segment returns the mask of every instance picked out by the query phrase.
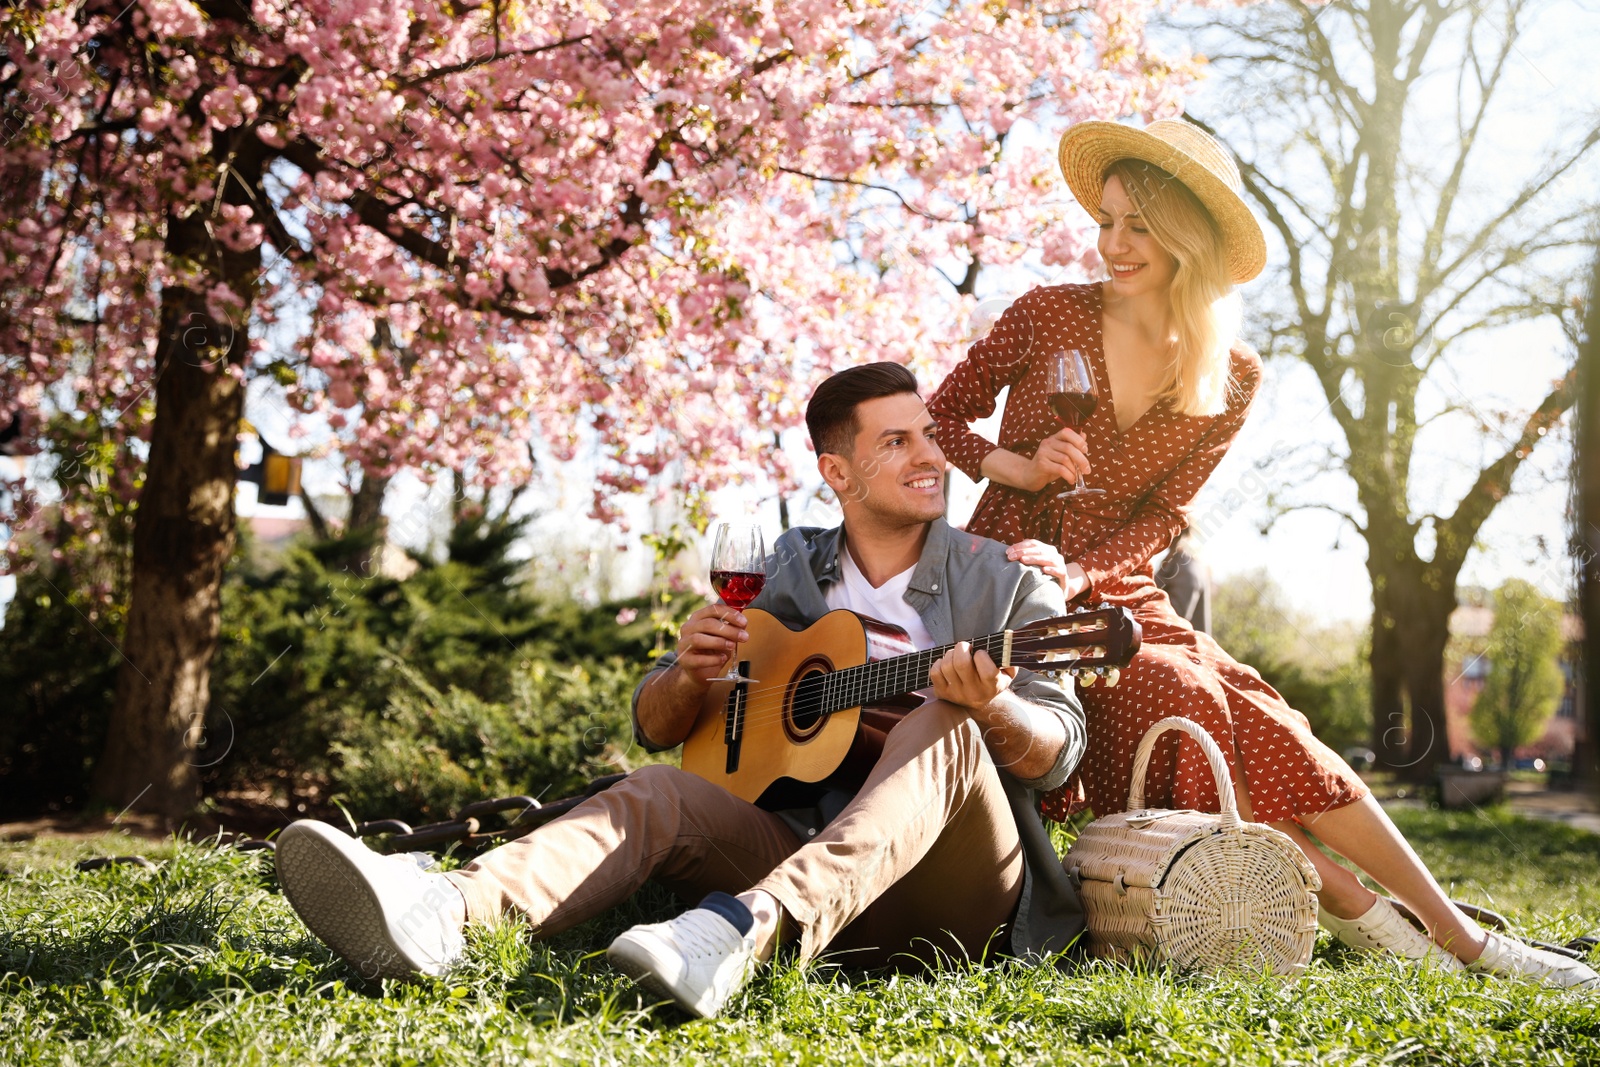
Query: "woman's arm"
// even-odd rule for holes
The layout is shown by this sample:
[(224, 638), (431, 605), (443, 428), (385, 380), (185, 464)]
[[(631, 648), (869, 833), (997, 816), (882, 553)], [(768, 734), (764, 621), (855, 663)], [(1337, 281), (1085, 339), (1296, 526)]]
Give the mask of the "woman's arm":
[(1128, 523), (1077, 561), (1066, 562), (1057, 548), (1036, 540), (1025, 540), (1009, 546), (1008, 558), (1036, 567), (1060, 583), (1069, 602), (1101, 582), (1129, 574), (1169, 546), (1187, 524), (1186, 510), (1232, 443), (1247, 417), (1260, 377), (1260, 361), (1252, 354), (1238, 372), (1237, 387), (1229, 406), (1180, 464), (1151, 489)]
[(1032, 305), (1036, 302), (1035, 290), (1021, 297), (1004, 312), (989, 333), (971, 347), (967, 356), (950, 374), (927, 403), (935, 422), (938, 441), (947, 458), (976, 482), (986, 478), (1026, 491), (1037, 491), (1058, 478), (1074, 478), (1088, 470), (1086, 444), (1081, 434), (1065, 429), (1043, 440), (1032, 458), (1007, 450), (971, 430), (969, 423), (992, 416), (1000, 391), (1018, 384), (1028, 372), (1033, 345)]
[(970, 348), (965, 359), (952, 370), (927, 403), (935, 423), (938, 442), (947, 459), (975, 481), (983, 479), (982, 461), (999, 446), (971, 430), (969, 423), (992, 416), (999, 392), (1021, 380), (1027, 371), (1033, 331), (1029, 310), (1031, 291), (1008, 307), (987, 335)]
[(1089, 472), (1086, 438), (1076, 430), (1065, 428), (1042, 440), (1032, 456), (1026, 457), (1001, 447), (996, 447), (985, 456), (981, 465), (981, 475), (993, 481), (1028, 492), (1037, 492), (1059, 479), (1070, 481)]
[(1028, 492), (1038, 491), (1058, 479), (1072, 480), (1089, 471), (1086, 441), (1080, 433), (1066, 428), (1042, 440), (1031, 457), (1006, 449), (970, 430), (970, 423), (993, 415), (999, 392), (1020, 382), (1029, 369), (1034, 337), (1032, 307), (1037, 301), (1035, 289), (1017, 300), (1001, 316), (987, 336), (976, 342), (927, 403), (935, 422), (938, 441), (946, 457), (974, 481), (989, 480)]

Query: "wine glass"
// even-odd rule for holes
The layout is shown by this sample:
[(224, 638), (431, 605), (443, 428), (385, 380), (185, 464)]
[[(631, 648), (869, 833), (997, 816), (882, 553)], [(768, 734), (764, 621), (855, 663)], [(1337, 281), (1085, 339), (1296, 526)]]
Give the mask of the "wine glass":
[[(1087, 356), (1080, 348), (1056, 351), (1047, 357), (1047, 399), (1051, 408), (1067, 427), (1078, 430), (1086, 423), (1096, 409), (1098, 401), (1098, 388)], [(1057, 494), (1057, 499), (1080, 496), (1103, 494), (1104, 490), (1086, 486), (1080, 473), (1075, 487)]]
[[(718, 528), (710, 565), (710, 581), (724, 604), (742, 610), (760, 593), (765, 581), (765, 546), (760, 524), (745, 522), (722, 522)], [(756, 681), (740, 674), (736, 666), (737, 654), (736, 649), (728, 660), (728, 671), (720, 680), (736, 682), (751, 682)]]

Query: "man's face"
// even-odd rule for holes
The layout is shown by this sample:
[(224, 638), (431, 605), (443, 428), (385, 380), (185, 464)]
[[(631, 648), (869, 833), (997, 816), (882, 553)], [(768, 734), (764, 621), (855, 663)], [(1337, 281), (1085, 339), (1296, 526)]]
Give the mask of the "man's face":
[(855, 438), (853, 456), (830, 456), (838, 462), (823, 472), (846, 508), (857, 508), (863, 516), (885, 521), (889, 526), (927, 523), (942, 516), (945, 510), (944, 487), (945, 458), (934, 437), (934, 422), (921, 399), (914, 393), (901, 393), (864, 402), (855, 409), (860, 428)]

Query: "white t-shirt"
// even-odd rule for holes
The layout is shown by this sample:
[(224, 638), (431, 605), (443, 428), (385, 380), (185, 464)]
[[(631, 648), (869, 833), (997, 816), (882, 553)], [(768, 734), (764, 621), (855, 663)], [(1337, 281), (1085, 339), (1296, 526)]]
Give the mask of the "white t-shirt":
[(922, 650), (934, 647), (936, 642), (914, 607), (903, 599), (916, 565), (890, 578), (880, 586), (874, 587), (853, 561), (846, 544), (840, 546), (841, 579), (830, 586), (825, 594), (825, 601), (830, 609), (847, 609), (902, 628), (907, 634), (913, 647)]

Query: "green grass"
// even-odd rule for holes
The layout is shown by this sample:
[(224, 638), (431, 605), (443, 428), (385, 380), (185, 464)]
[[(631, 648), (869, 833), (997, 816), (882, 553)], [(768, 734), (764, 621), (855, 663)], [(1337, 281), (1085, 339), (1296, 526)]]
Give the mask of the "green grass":
[[(672, 910), (664, 894), (651, 894), (551, 944), (532, 945), (513, 923), (480, 931), (472, 938), (466, 965), (445, 982), (367, 983), (308, 935), (275, 889), (267, 857), (190, 843), (151, 844), (110, 837), (0, 845), (0, 1064), (402, 1064), (611, 1063), (709, 1064), (1084, 1063), (1600, 1063), (1600, 995), (1549, 992), (1523, 983), (1421, 972), (1388, 959), (1352, 956), (1322, 939), (1312, 965), (1298, 981), (1190, 978), (1095, 964), (1077, 970), (955, 964), (921, 978), (778, 965), (760, 976), (722, 1020), (689, 1023), (667, 1009), (650, 1010), (594, 950), (638, 917)], [(1395, 818), (1452, 892), (1510, 913), (1528, 934), (1559, 941), (1600, 925), (1600, 837), (1495, 812), (1462, 814), (1401, 810)], [(160, 863), (158, 869), (72, 870), (80, 857), (139, 851)]]

